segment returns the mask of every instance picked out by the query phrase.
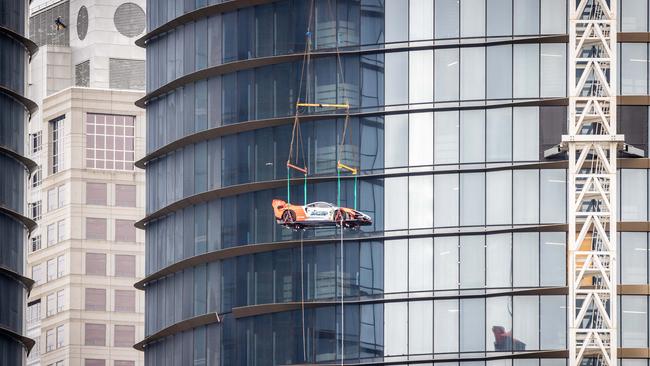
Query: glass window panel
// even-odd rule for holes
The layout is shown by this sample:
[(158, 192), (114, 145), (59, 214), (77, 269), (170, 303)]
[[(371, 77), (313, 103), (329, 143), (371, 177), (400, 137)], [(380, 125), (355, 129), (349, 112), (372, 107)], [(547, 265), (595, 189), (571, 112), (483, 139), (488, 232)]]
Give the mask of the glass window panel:
[(454, 38), (458, 37), (459, 31), (459, 0), (437, 0), (434, 2), (435, 6), (435, 39), (448, 38)]
[(540, 286), (565, 286), (566, 258), (566, 234), (559, 232), (545, 232), (540, 234), (541, 255), (540, 264), (541, 271)]
[(533, 287), (539, 285), (539, 233), (513, 233), (513, 287)]
[(487, 198), (486, 207), (487, 214), (486, 225), (497, 225), (510, 224), (512, 221), (512, 171), (487, 172), (487, 183), (486, 196)]
[(541, 34), (561, 34), (566, 33), (566, 28), (567, 20), (566, 11), (567, 7), (566, 0), (540, 0), (541, 18)]
[(409, 354), (424, 354), (433, 353), (433, 341), (433, 301), (414, 301), (409, 303), (409, 338)]
[(439, 353), (458, 352), (459, 324), (459, 300), (441, 300), (434, 303), (434, 352)]
[(540, 223), (561, 223), (565, 222), (566, 202), (566, 171), (557, 169), (544, 169), (540, 171), (541, 188), (540, 186), (540, 200), (541, 204), (540, 215)]
[(432, 238), (422, 238), (418, 239), (409, 239), (409, 291), (429, 291), (433, 289), (433, 242)]
[(512, 264), (511, 257), (512, 251), (511, 238), (511, 234), (500, 234), (496, 235), (486, 235), (486, 287), (511, 287), (512, 283)]
[[(517, 76), (514, 80), (513, 98), (533, 98), (539, 95), (539, 44), (520, 44), (518, 45), (513, 45), (513, 74)], [(517, 0), (515, 4), (520, 3)], [(525, 0), (521, 2), (531, 1)]]
[(385, 39), (386, 43), (408, 41), (408, 26), (409, 22), (408, 0), (386, 0), (385, 5), (385, 14), (392, 14), (389, 16), (385, 17)]
[(539, 159), (539, 107), (518, 107), (513, 109), (513, 161), (535, 161)]
[(409, 62), (409, 55), (407, 52), (385, 53), (385, 101), (386, 105), (400, 105), (408, 103), (409, 83), (408, 78), (404, 77), (404, 70), (408, 70)]
[[(434, 79), (435, 83), (435, 89), (434, 93), (436, 101), (455, 101), (459, 99), (459, 49), (437, 49), (435, 52), (435, 75)], [(454, 4), (457, 1), (453, 0)]]
[(484, 236), (460, 236), (460, 287), (472, 289), (485, 287), (485, 259)]
[(408, 346), (408, 337), (409, 333), (408, 326), (408, 302), (400, 302), (398, 303), (386, 303), (384, 310), (384, 328), (385, 340), (384, 351), (386, 356), (393, 355), (404, 355), (409, 353)]
[(447, 112), (435, 112), (434, 131), (434, 164), (449, 164), (458, 163), (459, 155), (459, 115), (457, 111), (451, 111)]
[(541, 44), (541, 73), (540, 77), (541, 85), (541, 97), (564, 97), (566, 94), (566, 44)]
[(486, 156), (486, 161), (491, 162), (503, 162), (512, 160), (512, 108), (499, 108), (497, 109), (488, 109), (486, 112), (486, 141), (487, 147)]
[(513, 224), (535, 224), (539, 222), (539, 170), (516, 170), (511, 173), (513, 173), (513, 196), (512, 201), (516, 203), (513, 206)]
[(646, 221), (647, 217), (647, 170), (643, 169), (621, 169), (620, 173), (621, 186), (620, 190), (621, 200), (621, 220), (626, 221)]
[(620, 261), (618, 266), (621, 277), (620, 281), (624, 284), (647, 284), (647, 254), (648, 250), (647, 245), (647, 233), (620, 232)]
[(461, 37), (480, 37), (485, 35), (485, 0), (462, 0), (460, 5), (461, 23), (460, 25), (461, 29)]
[(519, 351), (528, 350), (535, 350), (539, 349), (539, 296), (513, 296), (513, 350)]
[(484, 111), (480, 110), (468, 110), (464, 111), (461, 111), (460, 138), (460, 163), (481, 162), (485, 161), (485, 118)]
[(432, 228), (434, 223), (433, 220), (433, 175), (427, 175), (425, 176), (413, 176), (409, 177), (409, 229), (428, 228)]
[(540, 296), (540, 349), (564, 349), (566, 346), (566, 334), (567, 330), (566, 313), (566, 296)]
[(420, 40), (429, 40), (433, 39), (433, 24), (432, 20), (433, 16), (433, 10), (434, 2), (429, 0), (410, 0), (409, 5), (409, 11), (410, 15), (409, 20), (409, 37), (411, 41)]
[[(429, 103), (433, 101), (433, 73), (434, 65), (433, 50), (423, 50), (421, 51), (413, 51), (409, 53), (409, 103)], [(399, 71), (400, 75), (400, 78), (403, 78), (403, 69)], [(428, 2), (430, 0), (424, 0)]]
[(485, 174), (481, 173), (473, 173), (469, 174), (460, 174), (460, 222), (461, 226), (484, 225), (485, 221)]
[(540, 17), (540, 7), (539, 0), (513, 0), (514, 8), (514, 35), (527, 35), (538, 34)]
[(487, 47), (487, 99), (504, 99), (512, 97), (512, 46), (506, 45), (502, 46)]
[(389, 115), (385, 116), (385, 166), (386, 168), (397, 167), (404, 167), (408, 165), (408, 142), (409, 138), (408, 134), (409, 130), (408, 124), (409, 122), (407, 114), (401, 114), (399, 115)]
[(621, 31), (626, 32), (645, 32), (648, 28), (648, 0), (623, 0), (619, 2), (621, 9), (620, 23)]
[(485, 98), (485, 84), (486, 80), (485, 71), (485, 47), (469, 47), (467, 48), (461, 48), (460, 52), (461, 56), (461, 61), (460, 86), (461, 100), (479, 100)]
[(408, 177), (399, 177), (397, 178), (389, 178), (385, 179), (384, 187), (385, 207), (385, 230), (395, 230), (406, 229), (408, 226), (407, 222), (408, 216), (408, 198), (406, 197), (408, 190)]
[(409, 116), (409, 166), (429, 166), (433, 164), (433, 147), (431, 142), (433, 135), (433, 113), (411, 113)]
[(647, 311), (648, 307), (646, 296), (621, 296), (621, 343), (622, 347), (633, 348), (647, 348), (648, 344), (648, 337), (647, 333), (648, 321)]
[(484, 351), (485, 347), (485, 299), (479, 298), (475, 299), (460, 299), (460, 352)]
[(507, 335), (512, 333), (512, 306), (510, 297), (494, 297), (486, 299), (486, 350), (491, 351), (507, 351), (512, 350), (512, 337)]
[(648, 80), (648, 65), (647, 44), (643, 44), (621, 43), (621, 93), (625, 95), (630, 95), (647, 94)]
[(493, 36), (512, 35), (512, 0), (487, 0), (487, 36)]
[(434, 208), (434, 223), (435, 227), (447, 227), (458, 226), (459, 214), (459, 178), (458, 174), (438, 174), (434, 176), (434, 196), (433, 200)]
[(389, 293), (406, 292), (408, 289), (408, 262), (409, 258), (408, 251), (408, 240), (387, 240), (384, 245), (384, 265), (385, 277), (384, 292)]
[(458, 288), (458, 255), (459, 257), (458, 241), (458, 237), (436, 237), (434, 240), (434, 289), (439, 290), (455, 289)]

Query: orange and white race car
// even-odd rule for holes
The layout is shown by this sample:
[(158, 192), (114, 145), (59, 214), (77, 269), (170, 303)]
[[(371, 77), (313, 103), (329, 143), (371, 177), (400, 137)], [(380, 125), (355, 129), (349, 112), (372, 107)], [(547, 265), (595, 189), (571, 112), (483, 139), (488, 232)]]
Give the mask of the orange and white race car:
[(302, 206), (289, 204), (282, 200), (278, 199), (273, 199), (272, 204), (277, 223), (296, 229), (303, 228), (309, 226), (327, 226), (342, 225), (348, 228), (357, 228), (361, 226), (373, 224), (371, 218), (367, 215), (359, 211), (343, 207), (338, 207), (326, 202), (315, 202)]

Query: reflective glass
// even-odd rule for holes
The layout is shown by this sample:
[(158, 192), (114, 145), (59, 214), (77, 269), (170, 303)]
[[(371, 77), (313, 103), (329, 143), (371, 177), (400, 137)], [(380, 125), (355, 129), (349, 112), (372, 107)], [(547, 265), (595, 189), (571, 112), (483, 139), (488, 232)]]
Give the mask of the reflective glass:
[(429, 291), (433, 289), (433, 242), (432, 238), (420, 238), (418, 239), (409, 239), (409, 291)]
[(409, 79), (404, 77), (404, 70), (409, 70), (409, 54), (406, 52), (399, 52), (395, 53), (385, 53), (385, 101), (386, 105), (400, 105), (408, 103), (409, 83)]
[(409, 11), (410, 15), (409, 20), (409, 38), (411, 41), (424, 40), (430, 40), (434, 38), (433, 36), (434, 32), (432, 19), (434, 12), (433, 13), (434, 2), (429, 0), (409, 0)]
[(456, 38), (459, 34), (459, 0), (438, 0), (434, 2), (435, 6), (435, 39)]
[(561, 223), (565, 222), (566, 216), (566, 173), (564, 170), (552, 169), (544, 169), (540, 171), (540, 201), (541, 205), (540, 212), (540, 223)]
[(432, 143), (434, 124), (432, 111), (427, 113), (411, 113), (409, 116), (409, 166), (429, 166), (433, 164), (433, 145)]
[(521, 351), (526, 350), (535, 350), (539, 349), (539, 296), (513, 296), (513, 350)]
[(459, 300), (441, 300), (434, 303), (434, 333), (433, 337), (434, 341), (434, 349), (435, 353), (458, 352), (459, 324)]
[[(487, 99), (503, 99), (512, 97), (512, 46), (508, 45), (500, 46), (487, 47)], [(499, 1), (503, 0), (495, 0)]]
[(458, 174), (438, 174), (434, 176), (434, 196), (433, 200), (434, 206), (434, 223), (435, 227), (447, 227), (458, 226), (459, 214), (459, 178)]
[(516, 170), (512, 172), (513, 176), (513, 183), (512, 202), (514, 202), (513, 209), (513, 224), (534, 224), (539, 222), (539, 170)]
[(620, 0), (619, 4), (621, 8), (620, 23), (620, 29), (624, 32), (645, 32), (648, 28), (648, 0)]
[(400, 177), (398, 178), (389, 178), (385, 179), (385, 204), (385, 225), (384, 223), (385, 230), (398, 230), (407, 228), (408, 210), (408, 199), (407, 195), (408, 189), (408, 177)]
[(409, 335), (408, 339), (409, 343), (409, 354), (427, 354), (433, 352), (433, 301), (414, 301), (409, 303)]
[(408, 27), (409, 13), (408, 0), (385, 0), (385, 14), (389, 14), (392, 16), (385, 16), (385, 39), (386, 43), (400, 42), (408, 40), (408, 34), (409, 30)]
[(535, 161), (539, 159), (539, 146), (540, 142), (539, 135), (539, 107), (519, 107), (513, 109), (513, 161)]
[(386, 303), (384, 306), (384, 328), (385, 342), (384, 349), (385, 355), (405, 355), (409, 353), (408, 345), (409, 337), (409, 326), (408, 328), (409, 315), (408, 302), (397, 302), (395, 303)]
[(485, 111), (481, 110), (465, 110), (460, 112), (461, 121), (460, 128), (460, 163), (484, 162), (485, 158)]
[[(516, 77), (514, 78), (513, 95), (514, 98), (533, 98), (539, 95), (539, 44), (520, 44), (518, 45), (513, 45), (513, 72)], [(531, 0), (525, 0), (521, 2), (526, 2)], [(515, 4), (520, 3), (517, 0)]]
[[(421, 51), (413, 51), (409, 52), (409, 103), (429, 103), (433, 101), (433, 60), (433, 51), (429, 50), (423, 50)], [(399, 77), (403, 78), (403, 68), (399, 73)], [(429, 0), (424, 1), (429, 2)]]
[(564, 286), (566, 282), (565, 278), (566, 270), (566, 234), (559, 232), (544, 232), (540, 234), (540, 265), (541, 271), (540, 286)]
[(385, 116), (385, 168), (398, 167), (404, 167), (408, 165), (408, 159), (409, 119), (407, 114), (401, 114), (397, 115), (389, 115)]
[(461, 31), (461, 37), (479, 37), (485, 35), (485, 0), (462, 0), (460, 4), (460, 9), (461, 19), (460, 23)]
[(389, 293), (406, 292), (408, 289), (408, 262), (409, 258), (408, 251), (408, 240), (387, 240), (384, 244), (384, 264), (385, 280), (384, 289), (385, 293)]
[(434, 93), (436, 101), (455, 101), (459, 99), (459, 49), (439, 49), (435, 51), (435, 73), (434, 77), (435, 85), (435, 89)]
[(647, 233), (620, 232), (620, 258), (618, 268), (620, 272), (620, 280), (622, 284), (647, 284), (647, 255), (648, 251), (647, 244)]
[(485, 223), (485, 174), (481, 173), (472, 173), (470, 174), (462, 174), (460, 180), (460, 205), (461, 209), (460, 222), (461, 226), (482, 225)]
[(434, 240), (434, 288), (437, 290), (441, 290), (454, 289), (458, 288), (458, 260), (459, 254), (458, 241), (458, 237), (436, 237)]
[(562, 97), (566, 95), (566, 45), (564, 44), (542, 44), (540, 53), (541, 55), (541, 71), (540, 75), (541, 87), (541, 97)]
[(642, 44), (622, 43), (620, 47), (621, 53), (621, 93), (629, 95), (643, 95), (648, 93), (648, 51), (647, 44)]
[(495, 172), (488, 172), (486, 175), (486, 196), (487, 200), (486, 205), (486, 225), (500, 225), (512, 223), (512, 171), (497, 171)]
[(432, 175), (426, 175), (422, 176), (413, 176), (409, 177), (409, 229), (426, 228), (430, 228), (434, 226), (433, 209), (433, 182), (434, 180)]
[(566, 296), (540, 296), (540, 349), (564, 349), (566, 346), (567, 327), (566, 316)]
[(512, 287), (512, 253), (511, 234), (498, 234), (496, 235), (486, 235), (486, 286), (495, 288)]
[(473, 289), (485, 287), (485, 250), (484, 246), (485, 238), (484, 236), (460, 236), (460, 287), (463, 288)]
[(460, 352), (484, 351), (485, 347), (485, 299), (480, 298), (476, 299), (460, 299)]
[(461, 59), (460, 90), (461, 100), (477, 100), (485, 98), (485, 84), (486, 80), (485, 71), (485, 47), (469, 47), (460, 49)]
[(434, 164), (445, 164), (458, 163), (459, 155), (459, 119), (459, 113), (456, 111), (451, 111), (447, 112), (436, 112), (434, 120)]
[(487, 36), (495, 36), (512, 35), (512, 0), (487, 0)]
[(538, 34), (539, 30), (540, 8), (539, 0), (513, 0), (514, 8), (514, 35), (527, 35)]
[(493, 297), (486, 299), (486, 351), (507, 351), (512, 350), (513, 346), (512, 342), (512, 338), (505, 335), (512, 332), (512, 305), (510, 297)]
[(512, 108), (498, 108), (496, 109), (488, 109), (486, 112), (486, 162), (503, 162), (512, 160)]
[(566, 0), (540, 0), (541, 12), (541, 34), (561, 34), (566, 33), (567, 26), (567, 19), (566, 12), (567, 7)]
[(531, 287), (539, 285), (539, 233), (513, 233), (513, 287)]
[(648, 187), (647, 176), (647, 170), (643, 169), (621, 169), (620, 172), (621, 220), (626, 221), (646, 221), (647, 217), (647, 191)]
[(621, 323), (620, 327), (621, 337), (621, 346), (628, 348), (647, 348), (648, 344), (648, 305), (646, 296), (620, 296), (621, 318)]

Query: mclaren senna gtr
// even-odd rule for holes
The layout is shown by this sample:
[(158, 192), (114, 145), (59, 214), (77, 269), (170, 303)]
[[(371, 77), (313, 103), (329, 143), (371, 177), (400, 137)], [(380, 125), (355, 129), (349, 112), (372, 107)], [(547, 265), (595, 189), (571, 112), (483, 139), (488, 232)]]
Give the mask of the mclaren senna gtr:
[(307, 227), (328, 226), (341, 226), (354, 229), (364, 226), (372, 224), (372, 219), (367, 215), (359, 211), (353, 209), (342, 207), (338, 207), (326, 202), (314, 202), (303, 206), (291, 204), (279, 199), (274, 199), (272, 202), (275, 218), (277, 223), (291, 228), (298, 229)]

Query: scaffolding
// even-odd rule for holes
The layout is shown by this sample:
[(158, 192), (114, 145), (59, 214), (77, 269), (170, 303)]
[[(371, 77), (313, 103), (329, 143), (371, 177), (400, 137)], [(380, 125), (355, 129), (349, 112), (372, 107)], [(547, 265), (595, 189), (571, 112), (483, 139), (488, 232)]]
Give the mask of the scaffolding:
[(623, 135), (616, 135), (616, 98), (617, 90), (616, 65), (617, 35), (616, 18), (617, 0), (569, 0), (569, 105), (568, 134), (562, 137), (562, 146), (568, 153), (568, 280), (569, 292), (568, 305), (570, 366), (615, 366), (617, 362), (616, 240), (617, 174), (617, 151), (623, 144)]

